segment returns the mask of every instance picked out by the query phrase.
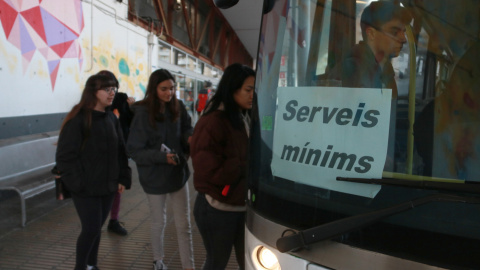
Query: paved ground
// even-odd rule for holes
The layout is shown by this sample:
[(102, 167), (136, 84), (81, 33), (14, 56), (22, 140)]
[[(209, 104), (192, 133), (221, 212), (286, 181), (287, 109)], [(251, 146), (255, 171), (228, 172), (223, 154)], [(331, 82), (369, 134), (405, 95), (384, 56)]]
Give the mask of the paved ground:
[[(6, 192), (0, 192), (0, 269), (73, 269), (75, 257), (75, 242), (80, 230), (80, 224), (71, 200), (67, 200), (63, 202), (56, 201), (52, 190), (27, 200), (27, 224), (25, 228), (21, 227), (20, 205), (19, 200), (15, 193)], [(150, 220), (146, 197), (139, 184), (135, 167), (132, 162), (134, 179), (132, 189), (125, 192), (122, 198), (120, 218), (129, 232), (128, 236), (119, 236), (108, 232), (104, 225), (99, 255), (99, 268), (103, 270), (118, 269), (152, 269), (152, 256), (149, 236), (150, 232)], [(168, 223), (165, 234), (165, 262), (170, 270), (182, 270), (178, 251), (174, 221), (169, 208), (167, 213)], [(192, 214), (191, 218), (196, 269), (200, 269), (205, 257), (205, 251)], [(196, 193), (192, 185), (193, 179), (189, 179), (191, 209), (192, 209)], [(233, 255), (226, 270), (237, 270), (237, 265)]]

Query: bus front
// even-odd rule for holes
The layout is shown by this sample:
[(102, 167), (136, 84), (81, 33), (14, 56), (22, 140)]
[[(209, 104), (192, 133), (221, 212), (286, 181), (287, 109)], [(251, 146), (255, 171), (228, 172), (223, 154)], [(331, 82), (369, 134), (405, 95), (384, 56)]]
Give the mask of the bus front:
[[(478, 269), (480, 264), (480, 43), (478, 39), (480, 32), (479, 2), (470, 0), (450, 1), (423, 0), (380, 1), (401, 7), (401, 14), (408, 14), (408, 19), (391, 20), (392, 10), (368, 9), (378, 14), (363, 14), (366, 7), (383, 6), (371, 1), (337, 0), (276, 0), (272, 10), (263, 16), (256, 75), (257, 102), (252, 119), (246, 235), (246, 269), (280, 270), (304, 269)], [(383, 16), (389, 18), (382, 23), (372, 19)]]

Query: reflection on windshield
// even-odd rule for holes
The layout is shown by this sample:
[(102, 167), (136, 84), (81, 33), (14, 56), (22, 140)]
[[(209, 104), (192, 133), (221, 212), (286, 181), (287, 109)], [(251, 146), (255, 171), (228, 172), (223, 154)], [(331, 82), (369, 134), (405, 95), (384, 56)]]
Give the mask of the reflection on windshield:
[[(387, 160), (384, 171), (471, 181), (480, 181), (480, 168), (474, 165), (480, 161), (480, 126), (478, 122), (480, 95), (475, 90), (476, 76), (478, 67), (476, 37), (480, 23), (474, 12), (462, 9), (459, 14), (452, 13), (449, 5), (436, 1), (423, 1), (418, 5), (405, 4), (413, 31), (416, 54), (411, 53), (401, 33), (395, 40), (386, 32), (401, 28), (401, 21), (370, 29), (371, 33), (381, 36), (393, 46), (391, 61), (383, 63), (370, 48), (361, 28), (361, 18), (365, 5), (346, 1), (318, 1), (316, 5), (310, 1), (300, 1), (295, 8), (290, 1), (279, 1), (266, 24), (271, 39), (262, 39), (260, 50), (262, 57), (258, 67), (265, 72), (258, 72), (259, 98), (262, 102), (261, 115), (274, 120), (278, 86), (331, 86), (392, 89), (393, 93)], [(271, 147), (273, 133), (263, 132), (265, 143)], [(396, 51), (396, 43), (402, 50)], [(413, 91), (413, 97), (409, 97), (409, 91)], [(410, 81), (416, 82), (412, 87)]]
[[(322, 158), (328, 152), (343, 155), (331, 168), (342, 172), (360, 167), (356, 162), (371, 149), (382, 148), (385, 161), (382, 165), (383, 177), (394, 180), (447, 182), (451, 185), (477, 184), (480, 180), (480, 51), (478, 36), (480, 30), (479, 3), (475, 1), (400, 1), (412, 18), (405, 29), (411, 28), (411, 37), (404, 43), (401, 25), (375, 25), (363, 35), (360, 23), (366, 5), (356, 1), (297, 1), (277, 0), (274, 9), (264, 17), (263, 21), (257, 69), (258, 109), (257, 137), (252, 136), (252, 174), (250, 191), (255, 199), (250, 201), (251, 206), (263, 215), (292, 228), (305, 229), (349, 217), (382, 209), (439, 192), (436, 188), (425, 189), (418, 185), (384, 186), (370, 196), (357, 192), (356, 185), (371, 185), (342, 182), (345, 186), (338, 189), (324, 183), (335, 182), (339, 174), (330, 175), (322, 170)], [(423, 257), (436, 261), (445, 259), (456, 265), (473, 263), (474, 249), (462, 255), (465, 260), (449, 258), (466, 243), (471, 247), (480, 241), (478, 206), (435, 202), (389, 218), (357, 231), (343, 235), (334, 241), (381, 252), (400, 253), (407, 252), (407, 257)], [(361, 128), (349, 130), (346, 137), (343, 130), (331, 130), (338, 112), (347, 108), (353, 112), (351, 118), (348, 112), (337, 121), (349, 122), (345, 126), (352, 125), (359, 104), (364, 103), (364, 111), (372, 104), (371, 92), (391, 90), (388, 126), (373, 135), (363, 132)], [(380, 46), (402, 43), (402, 46), (382, 48), (384, 52), (393, 49), (385, 63), (368, 44), (368, 35), (379, 37), (385, 41)], [(346, 95), (338, 102), (328, 102), (328, 89), (342, 89), (346, 91), (353, 88), (366, 93), (363, 102), (357, 94)], [(293, 120), (282, 119), (283, 115), (291, 116), (285, 104), (295, 99), (297, 103)], [(463, 190), (444, 185), (443, 191), (456, 194)], [(406, 240), (410, 244), (415, 243), (419, 249), (410, 252), (404, 245)], [(370, 140), (374, 145), (357, 146), (363, 139)], [(350, 178), (367, 178), (358, 173)], [(291, 164), (278, 163), (283, 157)], [(323, 120), (334, 119), (326, 126)], [(388, 140), (384, 145), (378, 137)], [(440, 252), (436, 246), (448, 249)], [(446, 248), (442, 241), (451, 243)], [(354, 99), (355, 105), (347, 104)], [(323, 133), (330, 128), (331, 134)]]

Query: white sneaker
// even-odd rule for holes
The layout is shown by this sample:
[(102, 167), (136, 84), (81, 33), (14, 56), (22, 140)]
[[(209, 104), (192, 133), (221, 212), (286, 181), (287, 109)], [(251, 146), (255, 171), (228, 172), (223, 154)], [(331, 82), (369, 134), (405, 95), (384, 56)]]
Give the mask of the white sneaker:
[(167, 270), (167, 268), (163, 262), (162, 260), (158, 260), (153, 262), (153, 269), (156, 270)]

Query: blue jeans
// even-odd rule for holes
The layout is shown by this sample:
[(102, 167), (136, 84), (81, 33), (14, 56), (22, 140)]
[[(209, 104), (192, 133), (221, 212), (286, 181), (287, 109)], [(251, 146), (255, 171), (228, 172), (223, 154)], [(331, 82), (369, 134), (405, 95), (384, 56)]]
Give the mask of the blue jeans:
[(196, 199), (194, 209), (194, 215), (197, 226), (202, 237), (206, 252), (206, 260), (202, 270), (223, 270), (228, 263), (233, 246), (234, 247), (237, 261), (240, 269), (245, 269), (244, 254), (244, 248), (245, 212), (237, 212), (223, 211), (213, 208), (206, 199), (204, 194), (199, 193)]

